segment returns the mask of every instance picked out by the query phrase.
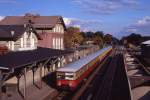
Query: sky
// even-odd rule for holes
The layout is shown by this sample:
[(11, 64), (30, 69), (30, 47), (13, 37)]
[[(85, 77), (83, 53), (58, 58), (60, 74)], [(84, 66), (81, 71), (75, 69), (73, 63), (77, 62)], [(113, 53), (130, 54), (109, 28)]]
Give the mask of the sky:
[(31, 13), (36, 14), (53, 16), (54, 15), (59, 15), (63, 16), (66, 26), (73, 26), (80, 27), (82, 31), (103, 31), (107, 33), (111, 34), (117, 37), (121, 37), (129, 34), (134, 32), (135, 33), (139, 33), (143, 35), (148, 35), (150, 36), (150, 0), (0, 0), (0, 19), (2, 19), (6, 16), (18, 16), (23, 15), (26, 13)]

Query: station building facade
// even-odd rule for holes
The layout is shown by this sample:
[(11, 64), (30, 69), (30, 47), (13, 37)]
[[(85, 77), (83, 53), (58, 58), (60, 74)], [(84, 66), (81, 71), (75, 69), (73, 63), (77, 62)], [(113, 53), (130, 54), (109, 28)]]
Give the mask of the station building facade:
[(31, 50), (37, 49), (38, 41), (39, 38), (40, 40), (40, 37), (36, 32), (33, 27), (26, 25), (0, 25), (0, 43), (1, 47), (7, 47), (8, 51), (16, 51)]
[(37, 33), (41, 38), (42, 39), (38, 39), (37, 46), (40, 47), (48, 48), (59, 49), (64, 49), (64, 33), (66, 29), (63, 19), (61, 16), (44, 16), (29, 14), (25, 14), (25, 16), (7, 16), (2, 20), (0, 21), (0, 25), (13, 25), (11, 26), (16, 25), (25, 25), (29, 24), (33, 26), (33, 27)]

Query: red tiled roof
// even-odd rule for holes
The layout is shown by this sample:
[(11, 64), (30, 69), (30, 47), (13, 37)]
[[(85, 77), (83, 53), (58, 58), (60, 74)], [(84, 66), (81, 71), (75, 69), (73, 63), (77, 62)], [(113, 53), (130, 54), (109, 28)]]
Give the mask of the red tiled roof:
[(30, 15), (27, 15), (23, 16), (8, 16), (4, 18), (4, 19), (0, 21), (0, 25), (21, 25), (29, 23), (30, 20), (31, 22), (36, 29), (37, 26), (37, 28), (41, 27), (39, 28), (44, 27), (48, 27), (52, 28), (58, 23), (62, 23), (64, 26), (65, 28), (65, 25), (61, 16), (44, 16)]

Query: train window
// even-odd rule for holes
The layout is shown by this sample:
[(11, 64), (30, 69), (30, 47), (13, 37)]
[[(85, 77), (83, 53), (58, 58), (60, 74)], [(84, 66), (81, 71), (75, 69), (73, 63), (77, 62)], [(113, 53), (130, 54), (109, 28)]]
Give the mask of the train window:
[(67, 75), (66, 74), (65, 79), (72, 80), (73, 80), (74, 76), (72, 75)]
[(65, 75), (65, 79), (72, 80), (74, 79), (74, 73), (70, 72), (66, 72)]
[(65, 79), (65, 76), (63, 75), (57, 75), (57, 79)]
[(65, 79), (65, 73), (63, 72), (57, 72), (57, 79)]
[(74, 74), (73, 73), (63, 72), (57, 72), (57, 79), (64, 79), (73, 80), (74, 76)]
[(66, 75), (66, 77), (71, 78), (73, 78), (73, 75)]

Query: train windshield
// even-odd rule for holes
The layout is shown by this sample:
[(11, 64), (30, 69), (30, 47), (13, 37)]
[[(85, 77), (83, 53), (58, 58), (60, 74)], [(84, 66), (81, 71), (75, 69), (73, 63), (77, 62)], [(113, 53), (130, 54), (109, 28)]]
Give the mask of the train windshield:
[(57, 72), (57, 79), (65, 79), (65, 73), (63, 72)]
[(69, 72), (70, 73), (66, 72), (57, 72), (57, 79), (64, 79), (69, 80), (73, 80), (74, 76), (74, 74)]

